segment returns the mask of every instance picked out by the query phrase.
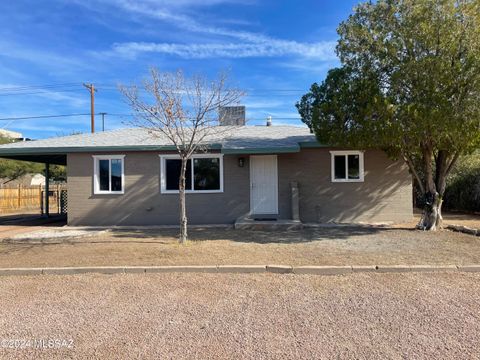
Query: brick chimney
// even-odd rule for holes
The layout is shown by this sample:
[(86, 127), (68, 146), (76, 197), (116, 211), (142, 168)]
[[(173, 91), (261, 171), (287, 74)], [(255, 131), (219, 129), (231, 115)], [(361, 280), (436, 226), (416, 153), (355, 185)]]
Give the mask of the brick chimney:
[(246, 121), (245, 118), (245, 106), (226, 106), (224, 107), (220, 107), (219, 112), (219, 125), (225, 126), (226, 125), (240, 126), (244, 126)]

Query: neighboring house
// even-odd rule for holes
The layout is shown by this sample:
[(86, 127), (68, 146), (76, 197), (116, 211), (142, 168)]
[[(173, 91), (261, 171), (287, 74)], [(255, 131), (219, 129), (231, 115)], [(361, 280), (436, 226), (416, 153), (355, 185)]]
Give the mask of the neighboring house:
[(4, 178), (0, 178), (0, 187), (14, 187), (21, 186), (25, 187), (34, 186), (45, 185), (45, 177), (41, 174), (26, 174), (14, 179)]
[[(189, 164), (187, 176), (187, 209), (190, 224), (215, 224), (232, 223), (249, 214), (253, 218), (293, 219), (299, 208), (299, 219), (303, 222), (401, 222), (412, 220), (412, 179), (406, 167), (401, 161), (392, 162), (383, 151), (372, 149), (339, 149), (320, 144), (307, 128), (288, 126), (229, 126), (229, 135), (222, 138), (211, 137), (207, 140), (210, 150), (193, 156)], [(173, 145), (164, 138), (151, 135), (147, 130), (136, 128), (91, 134), (84, 134), (11, 144), (0, 146), (0, 157), (67, 165), (68, 203), (68, 224), (73, 225), (157, 225), (178, 224), (178, 179), (180, 162)]]
[(41, 174), (37, 173), (32, 176), (30, 184), (32, 186), (44, 186), (45, 184), (45, 176)]
[(9, 130), (4, 129), (0, 129), (0, 136), (3, 137), (12, 139), (18, 141), (25, 141), (30, 139), (28, 139), (23, 137), (21, 133)]

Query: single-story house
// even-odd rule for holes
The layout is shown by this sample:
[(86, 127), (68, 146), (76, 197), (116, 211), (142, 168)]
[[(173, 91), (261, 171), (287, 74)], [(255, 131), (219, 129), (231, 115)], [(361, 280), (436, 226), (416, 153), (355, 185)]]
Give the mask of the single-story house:
[[(230, 127), (221, 137), (208, 139), (209, 151), (192, 155), (187, 172), (187, 209), (190, 224), (231, 224), (244, 217), (255, 219), (294, 219), (305, 223), (352, 222), (401, 222), (412, 220), (412, 178), (403, 162), (390, 160), (383, 151), (375, 149), (341, 149), (318, 143), (314, 135), (306, 127), (226, 125)], [(67, 165), (68, 225), (178, 225), (178, 179), (180, 162), (173, 145), (164, 137), (154, 136), (145, 129), (133, 128), (88, 134), (83, 134), (10, 144), (0, 146), (0, 157), (63, 165)]]

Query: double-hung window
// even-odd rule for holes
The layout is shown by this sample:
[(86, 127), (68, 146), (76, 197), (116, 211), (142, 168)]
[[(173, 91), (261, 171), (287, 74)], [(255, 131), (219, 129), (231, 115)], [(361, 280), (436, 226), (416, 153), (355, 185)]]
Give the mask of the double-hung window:
[(364, 153), (361, 151), (331, 151), (331, 178), (332, 182), (364, 182)]
[[(220, 154), (198, 154), (193, 156), (187, 161), (186, 172), (186, 183), (185, 187), (187, 193), (208, 193), (223, 192), (223, 156)], [(181, 169), (181, 159), (176, 155), (164, 155), (159, 157), (161, 158), (161, 193), (178, 193), (179, 189), (179, 181)]]
[(94, 155), (94, 194), (124, 194), (124, 159), (125, 155)]

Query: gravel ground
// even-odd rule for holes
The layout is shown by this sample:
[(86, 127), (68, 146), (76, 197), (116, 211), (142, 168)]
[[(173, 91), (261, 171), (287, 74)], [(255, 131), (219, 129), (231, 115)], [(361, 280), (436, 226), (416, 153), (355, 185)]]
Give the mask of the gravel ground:
[(480, 299), (480, 274), (425, 273), (421, 274), (357, 274), (346, 276), (254, 275), (197, 274), (87, 275), (0, 278), (0, 339), (73, 339), (73, 348), (33, 350), (29, 348), (16, 350), (0, 348), (0, 359), (39, 358), (47, 359), (64, 358), (101, 359), (118, 358), (187, 358), (210, 359), (217, 358), (250, 359), (372, 359), (467, 359), (480, 358)]
[(178, 245), (175, 230), (137, 231), (114, 231), (101, 235), (75, 239), (45, 239), (28, 241), (14, 240), (0, 242), (0, 267), (113, 266), (136, 265), (201, 265), (246, 264), (327, 265), (380, 265), (403, 264), (480, 264), (480, 237), (447, 231), (433, 233), (412, 230), (360, 228), (342, 228), (309, 229), (285, 232), (275, 231), (246, 231), (227, 229), (206, 229), (190, 231), (190, 241), (184, 246)]

